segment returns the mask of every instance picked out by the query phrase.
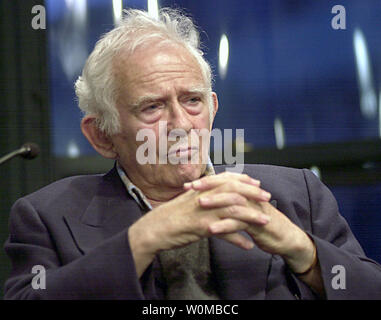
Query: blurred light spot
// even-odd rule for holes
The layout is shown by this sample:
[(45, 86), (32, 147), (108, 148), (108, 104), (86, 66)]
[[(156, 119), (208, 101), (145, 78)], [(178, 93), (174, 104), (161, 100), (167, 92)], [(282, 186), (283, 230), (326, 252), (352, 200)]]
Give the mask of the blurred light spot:
[(72, 14), (77, 21), (81, 21), (82, 22), (86, 21), (87, 11), (87, 0), (65, 0), (65, 3), (68, 10), (72, 12)]
[(363, 169), (373, 169), (377, 167), (375, 163), (373, 162), (368, 161), (368, 162), (363, 163), (362, 166)]
[(236, 144), (236, 146), (237, 146), (242, 149), (244, 149), (245, 141), (244, 142), (244, 137), (242, 136), (237, 136), (235, 140)]
[(70, 141), (67, 148), (67, 153), (70, 158), (74, 158), (78, 157), (80, 153), (79, 149), (77, 145), (74, 141)]
[(122, 17), (123, 3), (123, 1), (121, 0), (113, 0), (112, 2), (113, 10), (113, 14), (114, 24), (115, 26), (119, 25), (120, 22)]
[(229, 44), (227, 36), (224, 33), (221, 37), (220, 41), (219, 50), (219, 74), (221, 79), (225, 79), (227, 71), (228, 62), (229, 56)]
[(159, 10), (158, 1), (156, 0), (147, 0), (147, 2), (148, 12), (150, 16), (158, 20), (159, 18)]
[(321, 179), (321, 173), (320, 169), (316, 166), (312, 166), (310, 169), (315, 175), (316, 176), (320, 179)]
[(67, 11), (65, 10), (63, 19), (55, 37), (54, 37), (52, 45), (58, 45), (59, 58), (61, 62), (63, 70), (67, 78), (67, 80), (71, 82), (78, 77), (88, 56), (87, 47), (87, 0), (66, 0)]
[(70, 9), (72, 8), (74, 1), (75, 0), (65, 0), (66, 7)]
[(364, 35), (360, 29), (356, 28), (354, 32), (353, 38), (354, 50), (356, 62), (357, 72), (359, 84), (360, 102), (361, 111), (364, 116), (369, 119), (375, 118), (377, 114), (377, 98), (376, 93), (373, 86), (372, 74), (368, 50), (366, 42)]
[(283, 124), (280, 118), (276, 117), (274, 120), (274, 131), (275, 135), (276, 145), (278, 149), (283, 149), (285, 146), (285, 133)]

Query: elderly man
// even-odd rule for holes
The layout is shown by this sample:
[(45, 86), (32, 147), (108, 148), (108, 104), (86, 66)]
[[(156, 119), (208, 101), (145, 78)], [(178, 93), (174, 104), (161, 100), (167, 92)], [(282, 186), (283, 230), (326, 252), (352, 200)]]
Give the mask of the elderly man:
[[(243, 174), (224, 172), (225, 168), (202, 161), (210, 144), (195, 134), (201, 130), (210, 130), (218, 107), (217, 95), (211, 89), (211, 71), (199, 48), (198, 34), (189, 18), (173, 10), (162, 10), (158, 21), (141, 11), (129, 10), (120, 26), (107, 33), (97, 44), (76, 84), (79, 105), (85, 114), (81, 124), (83, 133), (97, 152), (107, 158), (115, 159), (115, 167), (105, 175), (71, 177), (52, 184), (17, 201), (12, 209), (10, 220), (10, 236), (4, 247), (13, 262), (12, 273), (5, 286), (5, 298), (57, 299), (314, 299), (381, 298), (381, 268), (377, 263), (367, 258), (339, 212), (334, 198), (325, 186), (309, 171), (262, 165), (246, 165)], [(137, 152), (144, 142), (136, 137), (143, 130), (153, 132), (155, 149), (149, 156), (152, 161), (143, 163)], [(165, 149), (164, 158), (169, 159), (171, 155), (182, 160), (176, 163), (163, 160), (158, 148), (163, 139), (171, 146), (168, 137), (173, 130), (181, 132), (183, 144), (170, 151)], [(44, 271), (44, 287), (33, 285), (37, 275), (32, 270), (36, 265)], [(164, 121), (167, 130), (159, 130)]]

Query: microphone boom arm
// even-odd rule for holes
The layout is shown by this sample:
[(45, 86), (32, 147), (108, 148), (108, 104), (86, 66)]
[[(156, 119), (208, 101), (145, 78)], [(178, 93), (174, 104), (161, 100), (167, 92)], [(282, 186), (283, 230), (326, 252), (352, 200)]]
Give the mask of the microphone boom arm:
[(26, 159), (32, 159), (36, 157), (37, 157), (40, 152), (40, 149), (38, 145), (34, 143), (26, 143), (20, 148), (7, 154), (1, 158), (0, 159), (0, 165), (13, 158), (19, 155)]
[(17, 149), (19, 150), (16, 150), (6, 155), (1, 158), (0, 159), (0, 165), (11, 159), (16, 156), (20, 154), (20, 150), (22, 149)]

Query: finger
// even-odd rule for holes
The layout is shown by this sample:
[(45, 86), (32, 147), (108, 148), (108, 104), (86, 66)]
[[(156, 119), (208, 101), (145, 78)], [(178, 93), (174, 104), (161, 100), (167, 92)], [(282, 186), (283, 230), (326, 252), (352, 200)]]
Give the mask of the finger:
[[(239, 220), (246, 223), (260, 225), (264, 225), (270, 222), (271, 219), (269, 215), (266, 214), (262, 211), (257, 209), (250, 206), (234, 204), (230, 206), (228, 200), (220, 198), (222, 199), (217, 202), (217, 204), (214, 208), (212, 200), (206, 205), (202, 202), (201, 208), (208, 210), (209, 208), (209, 213), (221, 219), (232, 219)], [(243, 200), (246, 202), (246, 199)]]
[(209, 230), (213, 235), (224, 233), (224, 234), (231, 233), (239, 231), (246, 230), (249, 226), (248, 224), (239, 220), (228, 218), (229, 219), (224, 219), (217, 222), (213, 223), (209, 226)]
[(207, 190), (211, 189), (228, 181), (235, 180), (240, 181), (247, 184), (253, 185), (258, 187), (260, 185), (260, 181), (252, 178), (245, 174), (241, 174), (229, 172), (226, 172), (221, 174), (203, 177), (203, 178), (184, 184), (184, 188), (188, 190), (192, 188), (196, 190)]
[(183, 187), (185, 191), (191, 190), (192, 188), (192, 182), (186, 182), (188, 183), (184, 183)]
[(218, 191), (227, 191), (231, 192), (235, 191), (248, 198), (257, 201), (269, 201), (272, 195), (259, 187), (257, 182), (251, 183), (247, 183), (253, 179), (246, 175), (239, 174), (235, 173), (230, 173), (223, 176), (223, 175), (208, 176), (198, 180), (196, 180), (186, 185), (186, 188), (191, 188), (198, 191), (204, 191), (214, 189), (214, 190), (219, 187)]
[(255, 244), (251, 240), (240, 234), (236, 232), (237, 233), (234, 233), (218, 235), (217, 238), (219, 238), (231, 243), (243, 249), (248, 250), (252, 249), (253, 248)]
[[(223, 184), (214, 185), (214, 189), (208, 191), (210, 192), (206, 195), (201, 195), (201, 202), (205, 203), (209, 201), (209, 200), (214, 201), (218, 200), (212, 200), (217, 194), (222, 193), (228, 193), (232, 194), (236, 193), (244, 197), (248, 200), (252, 200), (262, 202), (268, 202), (271, 198), (271, 194), (268, 192), (256, 186), (251, 185), (237, 181), (230, 181)], [(232, 204), (236, 199), (232, 200)], [(236, 204), (242, 204), (240, 202)]]
[(247, 199), (249, 200), (262, 201), (268, 202), (271, 198), (271, 194), (268, 192), (256, 186), (251, 185), (247, 184), (237, 181), (232, 181), (221, 185), (215, 189), (213, 189), (217, 192), (234, 192), (239, 194), (243, 196)]
[(231, 206), (221, 209), (218, 213), (219, 217), (223, 219), (233, 219), (238, 220), (245, 223), (252, 224), (261, 225), (265, 225), (269, 223), (271, 219), (269, 216), (260, 211), (253, 208), (241, 206), (233, 205), (235, 206)]
[(230, 206), (235, 205), (246, 206), (247, 202), (246, 198), (237, 193), (230, 193), (224, 192), (226, 193), (211, 194), (203, 195), (199, 198), (199, 202), (200, 206), (206, 209), (213, 208), (218, 208)]
[(206, 190), (222, 184), (228, 181), (229, 181), (233, 180), (252, 185), (256, 186), (260, 186), (260, 181), (252, 178), (249, 176), (245, 174), (234, 173), (230, 172), (224, 172), (226, 173), (215, 175), (207, 176), (197, 180), (192, 181), (192, 188), (198, 190)]
[(233, 233), (233, 232), (251, 229), (255, 225), (253, 224), (260, 225), (266, 225), (269, 221), (269, 217), (265, 216), (262, 218), (261, 216), (257, 216), (254, 218), (249, 218), (254, 221), (250, 223), (247, 219), (226, 218), (213, 223), (209, 226), (209, 230), (212, 234), (229, 233)]

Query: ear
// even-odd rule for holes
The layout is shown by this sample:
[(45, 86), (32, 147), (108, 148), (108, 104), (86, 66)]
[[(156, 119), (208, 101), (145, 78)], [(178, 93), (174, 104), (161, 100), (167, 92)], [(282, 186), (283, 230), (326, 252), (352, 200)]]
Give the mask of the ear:
[(100, 130), (96, 124), (96, 117), (92, 115), (87, 115), (82, 119), (81, 124), (81, 128), (82, 132), (87, 139), (95, 150), (104, 157), (111, 159), (116, 159), (118, 155), (114, 150), (114, 146), (112, 141), (109, 136), (104, 133), (104, 132)]
[(217, 94), (214, 92), (212, 92), (211, 95), (212, 95), (213, 111), (212, 118), (211, 116), (210, 130), (212, 130), (212, 128), (215, 116), (218, 110), (218, 106), (219, 106)]

